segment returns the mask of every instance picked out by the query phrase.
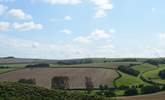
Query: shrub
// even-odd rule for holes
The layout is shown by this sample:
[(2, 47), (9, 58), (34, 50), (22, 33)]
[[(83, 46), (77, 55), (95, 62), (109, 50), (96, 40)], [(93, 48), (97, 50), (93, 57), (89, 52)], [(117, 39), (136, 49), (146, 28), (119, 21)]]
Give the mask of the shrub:
[(21, 79), (17, 82), (27, 84), (31, 84), (35, 85), (36, 83), (35, 79)]
[(136, 88), (131, 88), (127, 90), (126, 90), (124, 94), (126, 96), (133, 96), (138, 94), (138, 92)]
[(53, 90), (54, 89), (69, 89), (69, 77), (65, 76), (56, 76), (52, 78), (52, 80), (51, 85), (53, 86), (51, 86)]
[(85, 83), (86, 89), (88, 92), (92, 91), (94, 87), (91, 77), (85, 77)]
[(143, 94), (147, 94), (154, 93), (160, 91), (160, 87), (155, 85), (151, 86), (145, 86), (141, 88), (141, 93)]
[(159, 72), (159, 76), (161, 79), (165, 79), (165, 70), (163, 70)]
[(137, 76), (141, 73), (138, 71), (133, 69), (128, 66), (119, 65), (121, 66), (118, 67), (118, 71), (119, 70), (127, 74), (134, 75), (132, 76)]
[(27, 65), (26, 68), (46, 68), (50, 66), (51, 65), (44, 63), (40, 63), (42, 64), (37, 64)]

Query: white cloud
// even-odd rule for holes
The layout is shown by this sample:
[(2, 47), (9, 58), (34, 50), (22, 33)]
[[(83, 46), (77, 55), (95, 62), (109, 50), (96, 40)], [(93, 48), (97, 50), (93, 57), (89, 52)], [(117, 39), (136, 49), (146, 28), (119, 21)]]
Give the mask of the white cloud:
[(11, 9), (9, 12), (9, 14), (13, 17), (24, 20), (32, 19), (32, 16), (31, 15), (26, 13), (21, 9)]
[(15, 2), (17, 0), (0, 0), (0, 2)]
[(48, 3), (54, 5), (58, 4), (63, 5), (74, 5), (82, 3), (81, 2), (81, 0), (44, 0)]
[(41, 30), (43, 27), (43, 25), (32, 22), (27, 22), (23, 23), (19, 24), (21, 23), (14, 23), (13, 26), (14, 29), (20, 31), (24, 31), (37, 30)]
[(106, 16), (107, 11), (111, 10), (113, 7), (112, 2), (111, 4), (111, 0), (91, 0), (91, 2), (93, 2), (96, 7), (96, 11), (97, 10), (95, 14), (96, 19), (97, 18), (101, 18)]
[(79, 43), (86, 44), (90, 42), (90, 39), (87, 37), (80, 36), (76, 38), (73, 40)]
[(65, 30), (59, 31), (61, 32), (69, 35), (70, 33), (71, 35), (72, 31), (68, 29), (63, 29)]
[(105, 30), (97, 29), (91, 33), (90, 32), (90, 36), (88, 36), (92, 39), (98, 40), (99, 39), (105, 38), (109, 38), (111, 34), (110, 32), (106, 32)]
[[(60, 58), (64, 59), (69, 58), (73, 58), (86, 57), (88, 54), (88, 50), (83, 48), (78, 47), (72, 44), (72, 45), (68, 43), (69, 44), (54, 44), (44, 43), (28, 40), (26, 40), (15, 38), (0, 34), (0, 48), (1, 46), (4, 47), (5, 45), (5, 49), (8, 48), (7, 55), (10, 54), (10, 50), (12, 51), (12, 55), (16, 56), (27, 57), (47, 58), (56, 58), (60, 59)], [(55, 53), (51, 54), (53, 53), (51, 52), (57, 52)], [(3, 48), (0, 49), (3, 51)]]
[(152, 8), (152, 12), (155, 12), (156, 10), (156, 8)]
[(8, 22), (0, 22), (0, 31), (5, 31), (10, 29), (10, 23)]
[(0, 15), (1, 15), (9, 8), (5, 6), (3, 6), (5, 5), (0, 4)]
[(67, 21), (72, 20), (72, 17), (70, 16), (66, 16), (65, 15), (64, 20), (69, 20)]
[(80, 36), (74, 39), (74, 41), (76, 41), (82, 43), (89, 43), (94, 40), (106, 39), (111, 37), (111, 33), (110, 32), (106, 32), (106, 31), (101, 29), (97, 29), (95, 30), (88, 35), (89, 36)]
[(115, 33), (117, 31), (114, 29), (110, 29), (109, 32), (111, 33)]
[(165, 33), (162, 33), (158, 34), (158, 37), (163, 40), (165, 40)]

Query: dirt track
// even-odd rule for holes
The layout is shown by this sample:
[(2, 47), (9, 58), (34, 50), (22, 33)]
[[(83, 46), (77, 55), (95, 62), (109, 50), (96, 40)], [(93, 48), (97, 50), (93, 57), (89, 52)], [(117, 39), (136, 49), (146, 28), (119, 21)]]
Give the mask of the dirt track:
[(165, 92), (161, 92), (159, 93), (151, 94), (147, 95), (137, 96), (125, 97), (121, 97), (116, 100), (165, 100)]
[(68, 76), (70, 80), (70, 87), (73, 88), (84, 88), (84, 77), (86, 76), (91, 77), (95, 87), (97, 87), (101, 84), (112, 84), (112, 81), (119, 75), (113, 70), (109, 69), (105, 69), (87, 68), (38, 68), (34, 69), (25, 69), (11, 72), (3, 74), (0, 75), (0, 81), (16, 81), (23, 78), (27, 79), (30, 78), (35, 78), (36, 80), (37, 85), (40, 86), (48, 88), (52, 87), (51, 86), (51, 81), (52, 77), (57, 76)]

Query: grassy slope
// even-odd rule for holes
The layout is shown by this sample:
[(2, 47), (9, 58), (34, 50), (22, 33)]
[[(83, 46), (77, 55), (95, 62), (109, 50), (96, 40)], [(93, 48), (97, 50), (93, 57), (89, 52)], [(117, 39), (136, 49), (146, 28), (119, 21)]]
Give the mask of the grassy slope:
[(165, 84), (165, 80), (160, 79), (160, 77), (158, 75), (161, 70), (165, 69), (165, 64), (163, 65), (164, 64), (160, 65), (160, 67), (154, 70), (149, 71), (143, 74), (144, 78), (149, 79), (147, 80), (151, 80), (156, 83)]
[(122, 75), (120, 79), (119, 77), (119, 79), (115, 81), (115, 83), (117, 87), (122, 86), (130, 86), (135, 85), (133, 86), (137, 85), (141, 85), (142, 84), (147, 85), (147, 83), (143, 82), (140, 78), (126, 74), (122, 72), (118, 72)]
[(135, 70), (139, 71), (141, 73), (151, 70), (158, 68), (157, 67), (153, 65), (149, 64), (143, 64), (141, 65), (133, 66), (132, 68)]

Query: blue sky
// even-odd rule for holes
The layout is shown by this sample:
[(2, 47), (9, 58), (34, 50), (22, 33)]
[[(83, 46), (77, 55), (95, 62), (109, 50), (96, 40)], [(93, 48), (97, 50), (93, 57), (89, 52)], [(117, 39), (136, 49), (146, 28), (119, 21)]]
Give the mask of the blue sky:
[(38, 58), (64, 59), (69, 58), (99, 57), (115, 58), (122, 57), (161, 57), (165, 56), (165, 43), (164, 45), (165, 37), (165, 5), (164, 7), (165, 1), (163, 0), (0, 0), (0, 56), (13, 56), (17, 57)]

